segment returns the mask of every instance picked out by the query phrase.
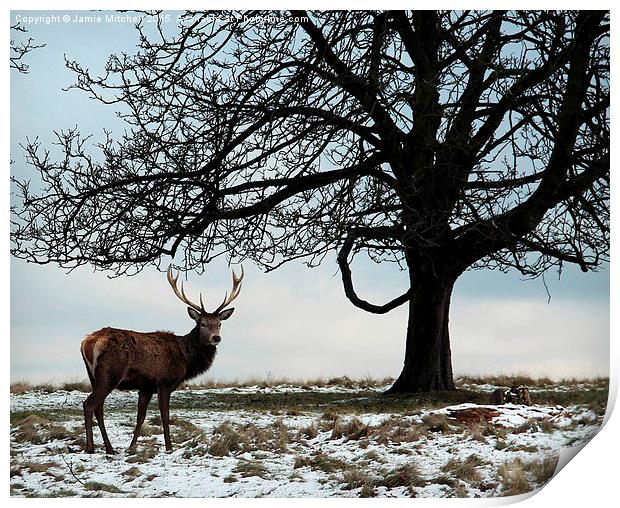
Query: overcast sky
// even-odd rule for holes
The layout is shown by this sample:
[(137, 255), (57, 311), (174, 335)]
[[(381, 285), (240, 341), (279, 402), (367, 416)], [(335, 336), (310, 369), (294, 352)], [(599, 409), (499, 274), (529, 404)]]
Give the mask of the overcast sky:
[[(328, 257), (321, 267), (312, 270), (295, 261), (267, 275), (247, 263), (243, 290), (232, 318), (224, 323), (218, 356), (207, 377), (219, 379), (242, 379), (253, 376), (303, 378), (340, 375), (381, 377), (398, 375), (402, 365), (406, 319), (405, 306), (380, 317), (356, 309), (344, 296), (334, 257)], [(550, 304), (542, 281), (521, 281), (519, 275), (487, 271), (466, 273), (456, 284), (450, 320), (454, 371), (458, 374), (486, 374), (519, 373), (553, 377), (609, 375), (609, 271), (584, 274), (570, 267), (559, 282), (555, 273), (549, 273), (546, 279), (552, 295)], [(11, 380), (41, 381), (85, 378), (78, 345), (86, 334), (107, 325), (143, 331), (162, 329), (184, 334), (193, 326), (182, 303), (172, 294), (163, 274), (151, 269), (133, 277), (110, 279), (86, 266), (68, 274), (53, 265), (39, 266), (11, 260)], [(12, 172), (18, 176), (29, 175), (19, 145), (25, 138), (38, 136), (43, 143), (50, 143), (52, 131), (79, 126), (83, 133), (101, 134), (104, 127), (115, 131), (120, 127), (112, 109), (89, 100), (81, 92), (61, 90), (73, 81), (63, 62), (64, 54), (95, 70), (101, 69), (110, 53), (121, 51), (133, 52), (136, 39), (131, 25), (120, 23), (79, 24), (59, 22), (26, 25), (32, 38), (48, 45), (28, 56), (30, 75), (11, 74), (11, 142)], [(363, 297), (380, 304), (405, 290), (405, 274), (392, 265), (379, 266), (362, 260), (353, 265), (356, 286)], [(187, 287), (192, 296), (202, 291), (206, 301), (215, 308), (230, 285), (230, 269), (222, 262), (214, 262), (201, 277), (190, 273)], [(18, 15), (36, 16), (42, 13), (13, 11), (12, 24)], [(54, 12), (62, 19), (64, 12)]]

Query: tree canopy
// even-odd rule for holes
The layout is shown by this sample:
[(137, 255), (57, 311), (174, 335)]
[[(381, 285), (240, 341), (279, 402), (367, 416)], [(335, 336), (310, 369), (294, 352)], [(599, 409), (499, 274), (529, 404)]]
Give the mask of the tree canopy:
[(25, 74), (29, 74), (29, 66), (25, 61), (25, 57), (34, 50), (45, 47), (45, 44), (38, 43), (31, 37), (26, 37), (22, 34), (26, 34), (28, 31), (20, 22), (10, 25), (11, 36), (16, 38), (11, 38), (10, 45), (10, 68), (20, 73)]
[[(218, 253), (250, 258), (267, 268), (300, 256), (316, 260), (349, 237), (352, 251), (364, 250), (383, 258), (402, 259), (402, 235), (422, 245), (448, 240), (458, 248), (479, 246), (469, 261), (514, 266), (529, 274), (561, 261), (577, 262), (583, 269), (598, 264), (607, 247), (609, 61), (606, 22), (602, 13), (546, 12), (444, 12), (428, 18), (412, 12), (341, 12), (290, 13), (303, 21), (258, 25), (236, 21), (233, 13), (186, 13), (176, 34), (166, 36), (161, 25), (155, 36), (140, 28), (140, 46), (135, 55), (111, 55), (104, 76), (93, 76), (77, 62), (67, 62), (77, 76), (75, 87), (106, 103), (117, 104), (130, 129), (119, 139), (108, 138), (95, 152), (77, 129), (57, 134), (63, 156), (55, 160), (36, 142), (27, 145), (28, 161), (38, 169), (44, 185), (42, 194), (32, 197), (23, 184), (24, 197), (14, 232), (14, 254), (33, 260), (49, 259), (65, 264), (89, 262), (107, 268), (137, 267), (182, 250), (188, 268), (200, 268)], [(381, 238), (366, 239), (351, 231), (379, 226)], [(401, 231), (403, 212), (414, 215), (409, 231)]]
[[(35, 141), (25, 144), (28, 163), (39, 172), (38, 191), (31, 192), (27, 181), (15, 180), (20, 199), (13, 213), (12, 254), (36, 263), (55, 262), (66, 268), (86, 263), (118, 273), (133, 273), (168, 256), (181, 255), (185, 268), (202, 270), (213, 257), (225, 255), (234, 260), (251, 259), (267, 271), (296, 258), (314, 265), (336, 249), (346, 294), (355, 305), (372, 312), (385, 312), (412, 299), (415, 278), (427, 273), (447, 272), (446, 285), (468, 268), (515, 268), (532, 277), (551, 267), (575, 262), (584, 272), (607, 260), (609, 241), (609, 17), (606, 12), (542, 11), (350, 11), (232, 12), (214, 11), (183, 13), (176, 30), (170, 32), (162, 21), (138, 26), (139, 45), (135, 52), (111, 55), (103, 75), (94, 75), (82, 62), (66, 61), (77, 78), (73, 87), (118, 111), (128, 129), (95, 146), (77, 128), (57, 133), (57, 153)], [(367, 303), (354, 292), (349, 262), (362, 251), (377, 261), (393, 261), (409, 268), (412, 289), (384, 305)]]

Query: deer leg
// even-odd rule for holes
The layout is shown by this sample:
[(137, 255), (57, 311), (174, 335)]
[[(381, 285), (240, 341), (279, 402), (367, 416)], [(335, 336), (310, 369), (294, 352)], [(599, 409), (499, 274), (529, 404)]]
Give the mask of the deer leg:
[[(85, 422), (86, 438), (87, 443), (85, 448), (86, 453), (94, 453), (94, 444), (92, 428), (92, 418), (93, 414), (89, 408), (91, 407), (87, 402), (92, 395), (92, 394), (84, 401), (83, 406)], [(91, 384), (91, 389), (93, 393), (95, 389), (95, 381), (93, 376), (90, 371), (90, 367), (85, 358), (84, 361), (87, 373)]]
[(94, 411), (92, 402), (93, 392), (86, 399), (83, 404), (85, 422), (86, 436), (86, 453), (94, 453), (93, 426), (93, 413)]
[(167, 453), (172, 451), (172, 447), (170, 435), (169, 424), (169, 403), (171, 391), (168, 387), (158, 386), (158, 401), (160, 410), (165, 442), (166, 449)]
[(87, 442), (85, 451), (88, 453), (94, 453), (93, 424), (93, 414), (96, 414), (98, 422), (106, 448), (106, 453), (112, 453), (112, 449), (103, 424), (103, 404), (108, 394), (113, 390), (116, 385), (111, 379), (99, 380), (94, 379), (93, 387), (93, 391), (86, 399), (83, 404), (86, 432), (86, 438)]
[(108, 437), (105, 427), (104, 423), (103, 406), (103, 401), (100, 406), (95, 410), (95, 414), (97, 421), (104, 443), (105, 448), (107, 454), (113, 454), (115, 453)]
[(131, 443), (129, 447), (130, 450), (136, 447), (141, 427), (145, 419), (147, 408), (153, 394), (149, 391), (139, 390), (137, 421), (136, 425)]

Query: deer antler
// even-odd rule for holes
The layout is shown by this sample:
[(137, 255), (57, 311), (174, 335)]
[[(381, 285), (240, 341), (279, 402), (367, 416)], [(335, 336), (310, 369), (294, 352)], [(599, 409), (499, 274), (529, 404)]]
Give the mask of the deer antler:
[(201, 292), (200, 295), (200, 306), (199, 306), (191, 301), (189, 299), (184, 292), (183, 283), (181, 280), (181, 285), (180, 292), (177, 286), (177, 282), (179, 277), (180, 272), (178, 270), (175, 278), (172, 274), (172, 267), (170, 266), (167, 271), (167, 279), (173, 290), (176, 296), (183, 302), (194, 309), (201, 312), (206, 313), (203, 303)]
[(241, 266), (241, 273), (239, 277), (237, 277), (233, 269), (232, 272), (232, 279), (233, 285), (230, 294), (226, 293), (224, 299), (222, 303), (213, 313), (219, 313), (236, 299), (240, 293), (243, 278), (244, 274), (243, 266)]

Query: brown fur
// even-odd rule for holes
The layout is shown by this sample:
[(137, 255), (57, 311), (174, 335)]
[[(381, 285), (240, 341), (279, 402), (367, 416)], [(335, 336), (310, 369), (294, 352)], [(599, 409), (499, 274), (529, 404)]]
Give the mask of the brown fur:
[(512, 399), (513, 403), (518, 404), (522, 404), (530, 406), (531, 402), (529, 392), (529, 388), (525, 386), (521, 386), (517, 387), (512, 387), (511, 389)]
[(91, 340), (85, 339), (82, 343), (82, 353), (85, 360), (91, 365), (94, 363), (93, 350), (96, 340)]
[(93, 390), (84, 403), (87, 444), (85, 450), (91, 454), (94, 450), (92, 427), (94, 413), (100, 429), (107, 453), (114, 453), (107, 435), (103, 419), (103, 404), (108, 394), (115, 389), (139, 391), (137, 422), (130, 448), (136, 445), (148, 404), (153, 394), (157, 393), (167, 451), (172, 451), (169, 429), (169, 395), (184, 381), (205, 372), (211, 365), (216, 353), (216, 345), (221, 339), (219, 335), (220, 321), (227, 318), (233, 311), (229, 310), (218, 314), (203, 313), (197, 316), (196, 327), (185, 336), (177, 336), (170, 332), (154, 332), (144, 333), (113, 328), (104, 328), (87, 336), (82, 342), (81, 351)]
[(158, 382), (163, 382), (175, 387), (183, 381), (188, 370), (186, 359), (186, 354), (178, 337), (169, 332), (156, 332), (144, 333), (111, 328), (105, 328), (89, 335), (82, 343), (82, 350), (86, 360), (91, 364), (93, 363), (93, 351), (95, 347), (99, 353), (95, 370), (92, 374), (96, 377), (103, 370), (113, 374), (119, 381), (118, 388), (123, 390), (136, 389), (151, 389), (156, 392)]
[(505, 403), (505, 393), (503, 389), (498, 388), (491, 393), (490, 403), (494, 405), (501, 405)]
[(522, 404), (530, 406), (531, 402), (529, 392), (529, 388), (525, 386), (512, 386), (510, 389), (506, 390), (499, 388), (492, 392), (490, 398), (490, 403), (494, 405), (498, 405), (510, 403), (515, 404)]

